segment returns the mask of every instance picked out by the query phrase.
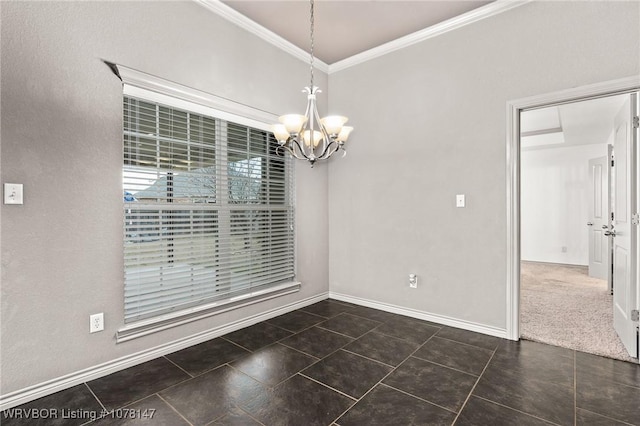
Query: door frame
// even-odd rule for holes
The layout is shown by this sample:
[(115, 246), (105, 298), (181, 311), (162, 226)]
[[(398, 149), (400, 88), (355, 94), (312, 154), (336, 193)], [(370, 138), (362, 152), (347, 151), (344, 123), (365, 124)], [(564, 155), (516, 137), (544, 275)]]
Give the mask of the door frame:
[[(563, 90), (535, 96), (508, 101), (506, 107), (506, 148), (507, 180), (506, 191), (507, 223), (506, 314), (506, 338), (516, 341), (520, 339), (520, 263), (521, 259), (520, 240), (520, 111), (534, 109), (615, 95), (635, 92), (640, 90), (640, 76), (632, 76), (626, 78)], [(636, 247), (636, 253), (640, 253), (640, 247)], [(636, 285), (640, 285), (640, 281), (636, 278)], [(639, 206), (634, 206), (637, 212)]]

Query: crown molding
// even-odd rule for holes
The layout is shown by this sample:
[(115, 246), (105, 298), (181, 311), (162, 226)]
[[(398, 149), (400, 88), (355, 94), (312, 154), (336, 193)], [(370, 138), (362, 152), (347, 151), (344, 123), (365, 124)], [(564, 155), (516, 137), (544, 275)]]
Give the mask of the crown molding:
[[(416, 32), (329, 65), (316, 58), (314, 64), (317, 69), (326, 73), (331, 74), (423, 41), (481, 20), (529, 3), (534, 0), (497, 0), (484, 6)], [(280, 36), (265, 28), (218, 0), (192, 0), (200, 5), (259, 37), (306, 63), (309, 58), (309, 53), (291, 43)]]
[[(276, 34), (260, 25), (218, 0), (192, 0), (205, 8), (251, 33), (297, 58), (305, 62), (309, 63), (309, 52), (303, 50)], [(325, 73), (329, 73), (329, 65), (315, 57), (314, 60), (314, 67), (319, 70)]]
[(356, 65), (387, 54), (407, 47), (412, 45), (457, 29), (462, 27), (526, 4), (534, 0), (497, 0), (486, 5), (450, 19), (376, 47), (329, 65), (329, 74), (343, 70)]

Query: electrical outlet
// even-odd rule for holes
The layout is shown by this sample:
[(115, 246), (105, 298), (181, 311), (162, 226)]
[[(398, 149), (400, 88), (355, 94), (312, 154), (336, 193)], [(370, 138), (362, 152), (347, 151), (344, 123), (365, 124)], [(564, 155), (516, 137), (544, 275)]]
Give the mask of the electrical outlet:
[(99, 314), (90, 315), (90, 333), (93, 333), (98, 332), (104, 330), (104, 314), (102, 313), (97, 313)]
[(418, 282), (418, 278), (416, 274), (409, 274), (409, 287), (412, 288), (417, 288)]

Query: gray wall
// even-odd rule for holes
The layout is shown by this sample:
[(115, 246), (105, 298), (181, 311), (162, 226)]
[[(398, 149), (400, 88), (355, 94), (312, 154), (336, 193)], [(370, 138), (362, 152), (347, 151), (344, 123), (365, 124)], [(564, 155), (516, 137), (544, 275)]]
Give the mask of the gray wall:
[[(232, 100), (278, 114), (303, 109), (306, 103), (301, 91), (308, 81), (308, 66), (192, 2), (1, 2), (1, 162), (1, 182), (24, 183), (26, 203), (22, 206), (2, 206), (1, 227), (2, 266), (1, 307), (1, 395), (165, 343), (328, 291), (327, 167), (297, 164), (297, 237), (298, 277), (304, 283), (300, 292), (121, 344), (115, 344), (114, 333), (123, 324), (122, 148), (122, 84), (100, 60), (105, 59)], [(89, 335), (87, 326), (90, 313), (105, 312), (106, 331)], [(327, 76), (317, 71), (318, 84), (327, 89)], [(313, 195), (301, 191), (313, 187)], [(326, 97), (318, 101), (326, 107)]]
[[(330, 291), (503, 329), (506, 325), (506, 101), (640, 74), (640, 2), (534, 2), (345, 70), (330, 75), (330, 110), (347, 112), (355, 128), (346, 159), (329, 164)], [(418, 273), (420, 286), (414, 290), (407, 286), (408, 273)], [(455, 194), (467, 194), (467, 208), (455, 208)]]

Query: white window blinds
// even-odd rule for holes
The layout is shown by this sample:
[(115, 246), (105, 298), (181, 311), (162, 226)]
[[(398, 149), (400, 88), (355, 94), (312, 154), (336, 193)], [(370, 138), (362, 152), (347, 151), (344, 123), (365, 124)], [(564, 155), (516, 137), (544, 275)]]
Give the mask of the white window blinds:
[(125, 323), (151, 318), (192, 307), (232, 298), (294, 280), (293, 183), (290, 160), (275, 154), (276, 141), (269, 132), (129, 96), (124, 96), (124, 163), (123, 167), (124, 211)]

